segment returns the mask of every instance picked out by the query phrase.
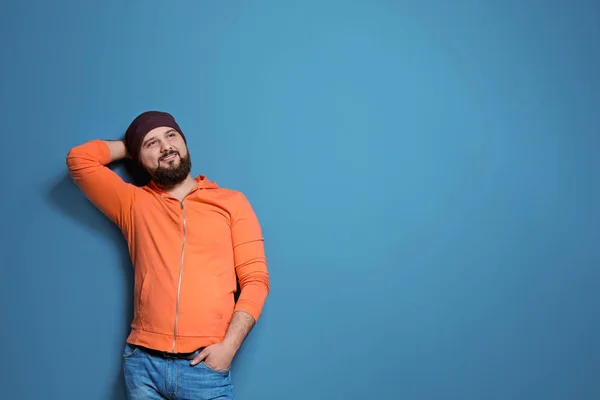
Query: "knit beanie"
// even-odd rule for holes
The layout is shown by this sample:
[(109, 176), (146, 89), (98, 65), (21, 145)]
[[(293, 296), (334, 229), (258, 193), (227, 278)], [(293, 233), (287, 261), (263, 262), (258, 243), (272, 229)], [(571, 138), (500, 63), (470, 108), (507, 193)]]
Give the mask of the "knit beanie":
[(148, 132), (158, 127), (169, 127), (178, 131), (186, 143), (186, 138), (172, 115), (168, 113), (159, 111), (148, 111), (139, 115), (132, 121), (125, 134), (125, 142), (130, 155), (134, 161), (139, 162), (139, 155), (142, 143)]

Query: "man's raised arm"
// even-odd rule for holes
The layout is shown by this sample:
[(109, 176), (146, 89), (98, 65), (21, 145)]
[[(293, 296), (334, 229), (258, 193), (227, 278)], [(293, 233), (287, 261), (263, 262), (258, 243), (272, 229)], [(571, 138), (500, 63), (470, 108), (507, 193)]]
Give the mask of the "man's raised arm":
[(136, 186), (126, 182), (116, 173), (106, 166), (110, 163), (127, 157), (127, 149), (124, 142), (119, 140), (93, 140), (72, 148), (68, 153), (66, 160), (69, 173), (75, 183), (89, 200), (112, 221), (122, 229), (129, 221), (129, 213), (137, 188)]

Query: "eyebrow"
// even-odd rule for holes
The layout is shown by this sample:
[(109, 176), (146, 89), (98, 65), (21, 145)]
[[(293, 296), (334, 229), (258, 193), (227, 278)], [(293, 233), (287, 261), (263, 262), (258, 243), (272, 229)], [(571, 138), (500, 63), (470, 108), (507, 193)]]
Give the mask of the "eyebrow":
[(145, 146), (146, 145), (153, 140), (154, 140), (157, 138), (153, 136), (154, 137), (151, 137), (143, 141), (143, 145)]
[[(156, 139), (156, 136), (153, 136), (143, 141), (143, 146), (152, 141)], [(174, 129), (170, 129), (167, 131), (163, 133), (166, 134), (173, 132), (177, 133), (178, 132)]]

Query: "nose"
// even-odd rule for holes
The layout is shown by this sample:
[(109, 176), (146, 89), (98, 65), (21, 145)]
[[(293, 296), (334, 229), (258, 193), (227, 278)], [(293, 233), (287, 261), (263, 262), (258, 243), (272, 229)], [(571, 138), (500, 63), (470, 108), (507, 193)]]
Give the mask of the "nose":
[(161, 144), (161, 153), (165, 153), (171, 150), (172, 148), (171, 144), (165, 141), (162, 141)]

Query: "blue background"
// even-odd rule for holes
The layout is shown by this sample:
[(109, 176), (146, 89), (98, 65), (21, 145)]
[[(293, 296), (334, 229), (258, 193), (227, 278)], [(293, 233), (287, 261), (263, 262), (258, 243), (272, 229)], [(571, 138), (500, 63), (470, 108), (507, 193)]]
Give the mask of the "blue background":
[(133, 117), (148, 108), (173, 112), (187, 135), (196, 174), (204, 174), (221, 185), (245, 192), (263, 224), (273, 288), (261, 319), (235, 360), (233, 380), (238, 400), (377, 399), (543, 400), (600, 399), (600, 316), (597, 308), (600, 285), (600, 157), (600, 6), (592, 1), (372, 1), (43, 1), (4, 1), (0, 7), (3, 218), (2, 250), (0, 368), (2, 399), (124, 399), (120, 357), (131, 316), (131, 272), (122, 235), (85, 199), (66, 176), (65, 156), (71, 147), (91, 139), (119, 139)]

